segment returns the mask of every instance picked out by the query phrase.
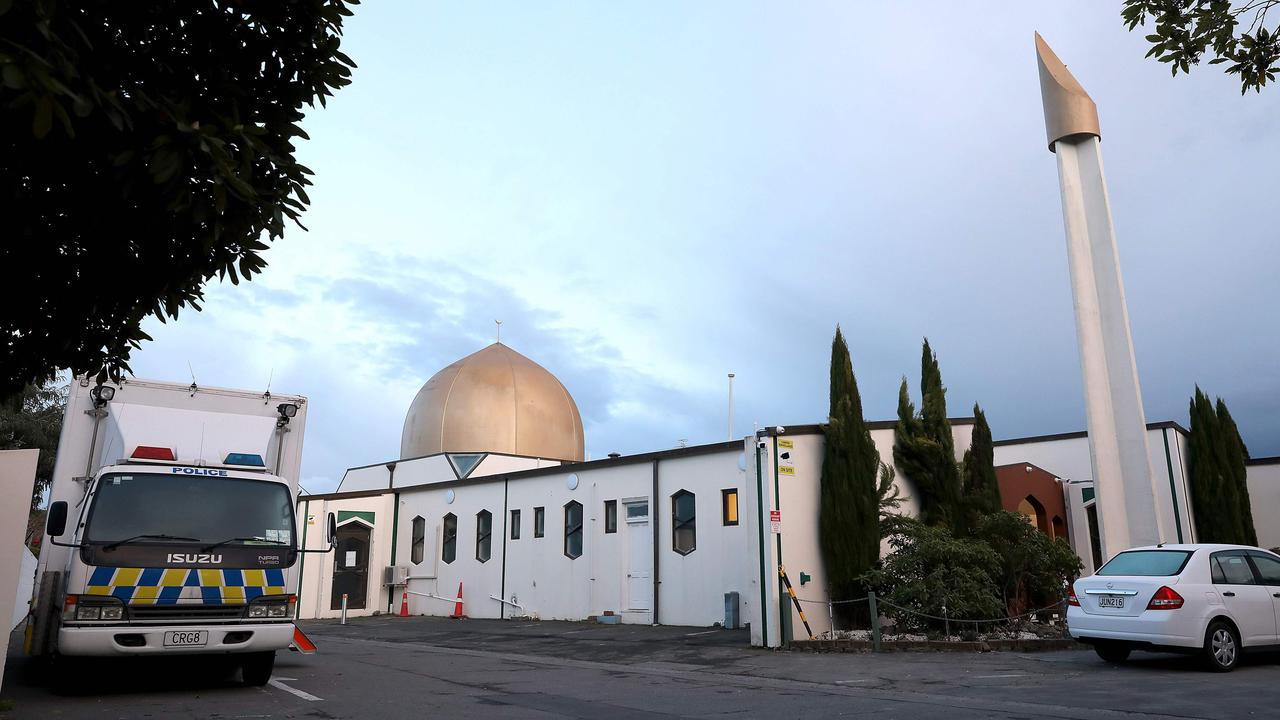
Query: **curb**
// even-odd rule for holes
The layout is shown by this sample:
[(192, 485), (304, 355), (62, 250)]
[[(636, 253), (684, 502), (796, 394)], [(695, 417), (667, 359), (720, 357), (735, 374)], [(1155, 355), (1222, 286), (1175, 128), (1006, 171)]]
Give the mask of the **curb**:
[[(1030, 652), (1077, 649), (1082, 646), (1075, 639), (1060, 639), (961, 641), (881, 641), (881, 650), (887, 652), (914, 651), (952, 652), (981, 652), (1004, 651)], [(813, 652), (872, 652), (873, 642), (866, 640), (838, 639), (834, 640), (796, 640), (789, 644), (789, 649)]]

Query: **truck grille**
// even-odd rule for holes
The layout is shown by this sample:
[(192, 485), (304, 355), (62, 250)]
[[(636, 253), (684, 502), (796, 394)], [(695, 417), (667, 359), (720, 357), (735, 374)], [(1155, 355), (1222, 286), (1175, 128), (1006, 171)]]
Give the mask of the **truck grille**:
[(130, 620), (135, 621), (193, 622), (227, 620), (237, 620), (244, 617), (246, 605), (211, 605), (179, 604), (177, 605), (162, 605), (148, 606), (130, 605), (128, 611)]

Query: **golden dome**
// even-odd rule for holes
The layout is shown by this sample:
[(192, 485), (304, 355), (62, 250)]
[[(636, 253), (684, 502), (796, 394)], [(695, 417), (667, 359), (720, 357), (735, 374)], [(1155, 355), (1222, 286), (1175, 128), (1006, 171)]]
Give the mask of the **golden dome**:
[(408, 458), (440, 453), (495, 452), (580, 462), (584, 456), (584, 435), (579, 411), (572, 397), (556, 377), (535, 362), (502, 344), (495, 343), (448, 366), (431, 377), (418, 392), (407, 413), (402, 435), (401, 458)]

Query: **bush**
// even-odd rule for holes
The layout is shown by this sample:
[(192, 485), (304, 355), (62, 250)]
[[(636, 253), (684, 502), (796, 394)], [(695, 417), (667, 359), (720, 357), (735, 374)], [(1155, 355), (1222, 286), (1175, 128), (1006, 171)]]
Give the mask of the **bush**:
[(1082, 566), (1079, 558), (1064, 539), (1052, 539), (1029, 523), (1025, 517), (1017, 513), (1002, 511), (984, 516), (979, 522), (975, 536), (995, 552), (999, 560), (999, 568), (995, 578), (1007, 613), (1013, 617), (1029, 610), (1043, 608), (1060, 601), (1064, 597), (1067, 584), (1079, 576)]
[(1000, 556), (983, 541), (955, 538), (947, 528), (928, 526), (912, 518), (896, 518), (889, 526), (889, 544), (893, 548), (878, 570), (868, 574), (867, 581), (893, 606), (886, 606), (882, 612), (895, 620), (898, 626), (913, 629), (942, 628), (943, 622), (922, 618), (919, 614), (941, 617), (945, 615), (952, 619), (987, 619), (1002, 616), (1003, 607), (997, 579), (1000, 575)]

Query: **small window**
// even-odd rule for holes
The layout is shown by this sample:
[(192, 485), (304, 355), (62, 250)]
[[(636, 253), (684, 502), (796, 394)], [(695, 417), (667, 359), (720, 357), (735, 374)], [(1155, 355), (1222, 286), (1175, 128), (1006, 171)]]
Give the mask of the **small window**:
[(521, 527), (521, 511), (518, 509), (514, 509), (510, 511), (510, 523), (511, 527), (510, 532), (510, 539), (515, 540), (520, 539)]
[(736, 488), (722, 489), (722, 517), (723, 525), (728, 526), (735, 526), (739, 525), (738, 511), (738, 492)]
[(564, 554), (571, 559), (575, 559), (581, 556), (583, 552), (583, 508), (581, 504), (575, 501), (571, 501), (564, 506)]
[(1252, 569), (1241, 551), (1229, 551), (1212, 554), (1212, 561), (1214, 565), (1212, 582), (1216, 584), (1237, 585), (1256, 585)]
[(604, 532), (608, 534), (617, 532), (618, 513), (617, 512), (617, 500), (608, 500), (604, 502), (605, 528)]
[(672, 515), (673, 551), (683, 555), (688, 555), (696, 549), (696, 511), (695, 494), (682, 489), (672, 496)]
[(425, 518), (418, 516), (412, 520), (412, 531), (411, 560), (413, 564), (421, 564), (424, 558), (425, 538)]
[(451, 513), (444, 516), (443, 522), (442, 541), (442, 551), (441, 557), (444, 563), (452, 563), (456, 558), (457, 526), (457, 517)]
[(478, 561), (482, 563), (488, 561), (491, 555), (492, 514), (486, 510), (482, 510), (477, 515), (476, 538), (476, 552), (475, 556)]
[(626, 512), (627, 520), (638, 522), (647, 521), (648, 517), (648, 501), (638, 501), (636, 502), (630, 502), (626, 504)]
[(540, 538), (544, 536), (545, 516), (545, 507), (534, 507), (534, 538)]

